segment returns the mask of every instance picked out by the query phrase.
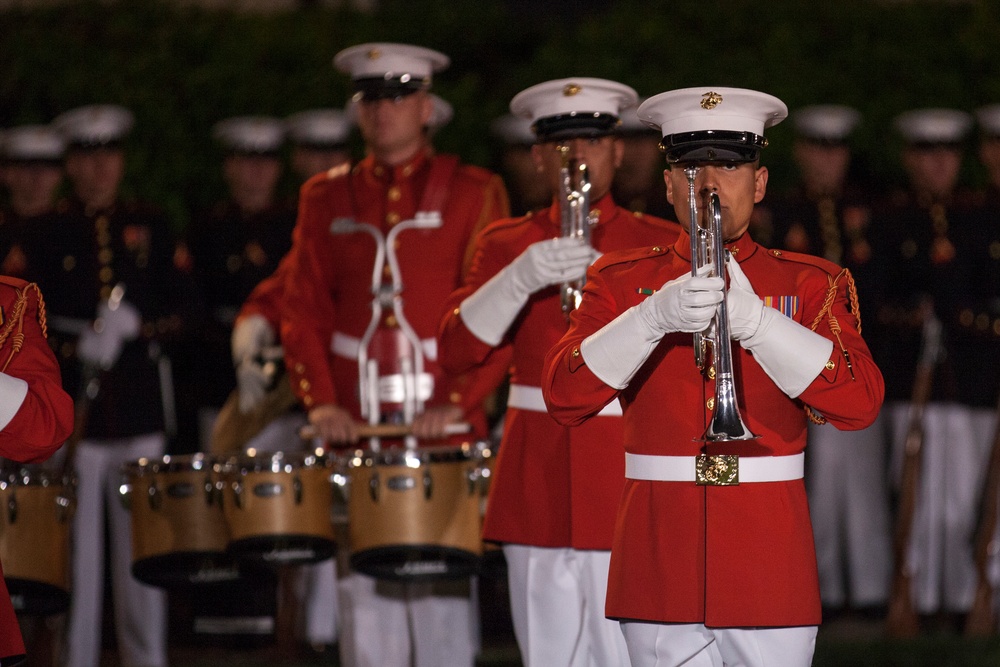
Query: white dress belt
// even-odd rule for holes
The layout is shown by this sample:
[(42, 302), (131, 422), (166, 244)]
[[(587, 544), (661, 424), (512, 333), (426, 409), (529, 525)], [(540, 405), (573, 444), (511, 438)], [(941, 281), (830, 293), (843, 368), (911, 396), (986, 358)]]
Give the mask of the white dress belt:
[[(357, 360), (360, 350), (361, 339), (339, 332), (335, 332), (332, 337), (331, 344), (331, 350), (335, 355), (352, 360)], [(437, 342), (436, 338), (430, 338), (420, 340), (423, 351), (424, 359), (432, 361), (436, 361), (437, 357)]]
[[(679, 482), (697, 482), (696, 469), (699, 456), (663, 456), (626, 453), (625, 468), (625, 478), (636, 480)], [(754, 457), (738, 457), (738, 483), (790, 481), (803, 478), (804, 472), (804, 452), (795, 455)]]
[[(519, 409), (540, 412), (547, 412), (541, 388), (524, 385), (512, 384), (509, 389), (507, 406)], [(622, 413), (620, 403), (616, 400), (603, 408), (596, 416), (614, 416), (621, 417)]]

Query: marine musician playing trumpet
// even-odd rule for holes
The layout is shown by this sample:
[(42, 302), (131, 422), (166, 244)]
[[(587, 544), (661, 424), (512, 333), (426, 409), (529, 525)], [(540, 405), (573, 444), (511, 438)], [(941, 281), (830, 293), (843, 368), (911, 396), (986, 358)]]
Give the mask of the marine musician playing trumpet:
[(577, 429), (557, 424), (545, 411), (540, 388), (543, 354), (567, 331), (567, 318), (576, 306), (586, 269), (599, 253), (642, 245), (671, 245), (679, 233), (678, 225), (618, 207), (609, 193), (615, 170), (621, 163), (624, 148), (618, 132), (622, 110), (636, 106), (636, 92), (621, 83), (591, 78), (572, 78), (543, 82), (516, 95), (510, 104), (513, 114), (531, 120), (537, 139), (531, 152), (540, 177), (550, 184), (555, 199), (550, 207), (522, 217), (496, 221), (479, 235), (471, 268), (462, 287), (450, 297), (440, 338), (441, 362), (451, 372), (471, 371), (500, 361), (514, 369), (501, 443), (485, 519), (484, 538), (502, 543), (507, 563), (513, 623), (523, 662), (528, 667), (559, 665), (607, 667), (629, 664), (620, 630), (602, 615), (615, 510), (623, 482), (621, 413), (611, 408)]
[[(825, 420), (839, 429), (860, 429), (874, 421), (883, 400), (883, 379), (859, 333), (851, 275), (825, 259), (761, 248), (746, 234), (754, 204), (764, 197), (769, 172), (758, 164), (764, 130), (786, 117), (786, 106), (775, 97), (751, 90), (707, 87), (671, 91), (651, 97), (638, 108), (639, 119), (661, 130), (667, 163), (666, 192), (685, 231), (674, 245), (606, 254), (588, 271), (583, 299), (564, 338), (547, 354), (542, 387), (549, 412), (563, 425), (585, 424), (610, 403), (622, 406), (625, 435), (625, 486), (618, 512), (608, 583), (607, 617), (619, 620), (633, 666), (810, 665), (821, 613), (811, 526), (802, 475), (807, 419)], [(720, 399), (718, 353), (709, 348), (704, 372), (695, 365), (692, 334), (718, 328), (717, 314), (727, 311), (730, 341), (717, 340), (717, 347), (731, 344), (734, 390), (752, 438), (716, 437), (708, 432)], [(724, 254), (692, 272), (688, 168), (693, 170), (696, 215), (704, 216), (711, 195), (719, 197)]]

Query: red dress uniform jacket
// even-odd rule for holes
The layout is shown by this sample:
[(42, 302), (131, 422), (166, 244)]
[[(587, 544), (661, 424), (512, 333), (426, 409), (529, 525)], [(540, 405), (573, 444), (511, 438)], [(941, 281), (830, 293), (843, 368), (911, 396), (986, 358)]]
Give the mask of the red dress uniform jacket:
[[(621, 416), (601, 416), (572, 429), (558, 423), (546, 412), (508, 406), (485, 519), (485, 539), (546, 547), (571, 547), (579, 549), (610, 549), (616, 511), (623, 485), (622, 429)], [(522, 253), (531, 244), (560, 235), (560, 214), (557, 205), (524, 217), (498, 221), (490, 225), (479, 237), (472, 267), (464, 285), (450, 297), (440, 339), (443, 366), (453, 373), (495, 362), (498, 357), (513, 361), (512, 384), (540, 390), (544, 355), (567, 331), (568, 321), (562, 311), (558, 287), (549, 287), (532, 296), (498, 348), (490, 348), (465, 327), (457, 306)], [(601, 252), (659, 244), (669, 246), (679, 234), (679, 226), (657, 218), (633, 213), (616, 206), (610, 195), (597, 201), (598, 221), (592, 231), (592, 245)]]
[[(648, 292), (690, 270), (689, 237), (685, 232), (672, 248), (607, 255), (591, 268), (582, 305), (575, 314), (569, 331), (547, 357), (543, 388), (550, 411), (562, 423), (577, 425), (616, 397), (623, 407), (626, 452), (647, 455), (695, 456), (701, 453), (772, 456), (800, 454), (806, 445), (806, 405), (839, 429), (862, 429), (874, 421), (885, 394), (882, 377), (858, 331), (858, 321), (851, 307), (853, 284), (848, 273), (824, 259), (762, 248), (745, 235), (729, 246), (759, 296), (798, 322), (834, 341), (827, 366), (796, 400), (788, 397), (772, 382), (752, 356), (737, 343), (733, 345), (734, 372), (744, 420), (759, 439), (707, 445), (699, 441), (710, 421), (715, 385), (695, 368), (691, 334), (666, 334), (625, 389), (618, 393), (591, 373), (578, 352), (581, 342), (627, 309), (638, 304)], [(786, 482), (746, 483), (735, 486), (699, 486), (694, 483), (626, 480), (615, 531), (606, 610), (608, 617), (667, 622), (700, 623), (713, 627), (818, 625), (821, 618), (814, 545), (804, 484), (800, 479)]]
[[(73, 431), (74, 409), (72, 398), (62, 389), (59, 365), (46, 340), (46, 329), (43, 300), (36, 284), (0, 275), (0, 457), (27, 463), (40, 462), (48, 458)], [(0, 572), (0, 661), (6, 664), (8, 659), (25, 653), (13, 606)]]
[[(299, 215), (285, 272), (281, 336), (291, 385), (306, 409), (329, 403), (340, 405), (359, 417), (357, 359), (331, 352), (334, 333), (360, 340), (372, 316), (372, 270), (377, 252), (373, 237), (364, 233), (332, 235), (329, 227), (335, 218), (349, 218), (372, 225), (386, 235), (395, 224), (414, 217), (421, 205), (434, 163), (448, 158), (423, 151), (408, 162), (392, 167), (379, 164), (370, 156), (351, 168), (345, 166), (313, 177), (301, 189)], [(507, 195), (500, 177), (478, 167), (459, 165), (453, 170), (441, 210), (443, 225), (437, 229), (409, 229), (399, 235), (395, 251), (400, 265), (404, 316), (420, 338), (436, 346), (436, 335), (447, 296), (460, 285), (474, 234), (492, 220), (509, 215)], [(461, 406), (479, 434), (485, 431), (482, 400), (497, 384), (496, 376), (472, 387), (468, 378), (445, 377), (433, 356), (425, 354), (425, 371), (435, 375), (435, 391), (427, 406), (455, 404)], [(391, 309), (384, 309), (377, 334), (399, 331)]]

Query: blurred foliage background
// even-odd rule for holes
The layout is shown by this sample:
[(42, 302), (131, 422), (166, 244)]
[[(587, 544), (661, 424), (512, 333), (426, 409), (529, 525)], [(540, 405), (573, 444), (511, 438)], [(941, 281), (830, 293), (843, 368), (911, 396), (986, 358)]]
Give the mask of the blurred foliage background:
[[(643, 97), (677, 87), (726, 85), (755, 88), (777, 95), (792, 108), (813, 103), (846, 103), (861, 109), (866, 120), (856, 135), (857, 165), (880, 184), (899, 180), (892, 116), (911, 107), (946, 106), (969, 110), (1000, 101), (1000, 3), (990, 0), (959, 2), (900, 2), (853, 0), (830, 2), (714, 0), (621, 0), (605, 3), (480, 0), (384, 0), (374, 12), (313, 7), (279, 13), (251, 14), (208, 10), (156, 0), (84, 0), (54, 7), (0, 11), (0, 127), (51, 120), (58, 113), (81, 104), (113, 102), (132, 108), (138, 120), (130, 142), (126, 192), (164, 205), (178, 226), (186, 224), (188, 211), (220, 196), (219, 155), (210, 138), (212, 124), (227, 116), (243, 114), (285, 115), (307, 108), (344, 105), (348, 80), (330, 66), (335, 52), (362, 41), (402, 41), (440, 49), (452, 58), (452, 67), (436, 79), (435, 90), (454, 105), (457, 117), (435, 137), (440, 150), (459, 153), (468, 162), (495, 167), (498, 147), (487, 128), (519, 90), (545, 79), (577, 75), (612, 78), (635, 87)], [(772, 129), (765, 161), (772, 169), (772, 187), (781, 187), (789, 181), (790, 123)], [(978, 185), (983, 176), (971, 158), (964, 174), (969, 185)]]

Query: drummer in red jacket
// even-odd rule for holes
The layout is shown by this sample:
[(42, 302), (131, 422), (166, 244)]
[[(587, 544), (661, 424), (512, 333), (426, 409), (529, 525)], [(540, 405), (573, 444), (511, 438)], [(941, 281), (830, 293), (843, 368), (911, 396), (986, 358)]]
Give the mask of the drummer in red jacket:
[[(753, 208), (764, 196), (769, 172), (757, 162), (765, 129), (786, 117), (786, 105), (770, 95), (742, 89), (708, 87), (673, 91), (654, 96), (639, 107), (639, 118), (662, 131), (667, 195), (685, 229), (690, 221), (689, 188), (702, 215), (711, 192), (719, 195), (728, 280), (692, 270), (690, 237), (685, 232), (673, 246), (606, 254), (588, 272), (585, 293), (567, 334), (547, 356), (543, 390), (551, 414), (563, 424), (581, 424), (613, 401), (621, 403), (625, 425), (625, 488), (619, 508), (610, 569), (606, 615), (620, 621), (634, 667), (688, 665), (806, 666), (811, 664), (820, 612), (815, 553), (802, 475), (807, 419), (826, 420), (831, 428), (860, 429), (872, 423), (883, 401), (883, 379), (861, 337), (853, 280), (848, 272), (824, 259), (759, 247), (746, 232)], [(728, 311), (734, 391), (722, 391), (727, 368), (708, 355), (703, 372), (695, 365), (692, 333), (704, 331), (719, 311)], [(751, 439), (715, 440), (705, 436), (718, 407), (736, 400), (743, 408), (739, 421)], [(689, 184), (685, 168), (696, 168)]]
[[(35, 463), (47, 459), (71, 433), (73, 428), (74, 410), (72, 398), (62, 389), (59, 366), (47, 342), (44, 303), (36, 284), (0, 275), (0, 457), (18, 462)], [(0, 665), (17, 664), (25, 652), (14, 610), (0, 572)]]

